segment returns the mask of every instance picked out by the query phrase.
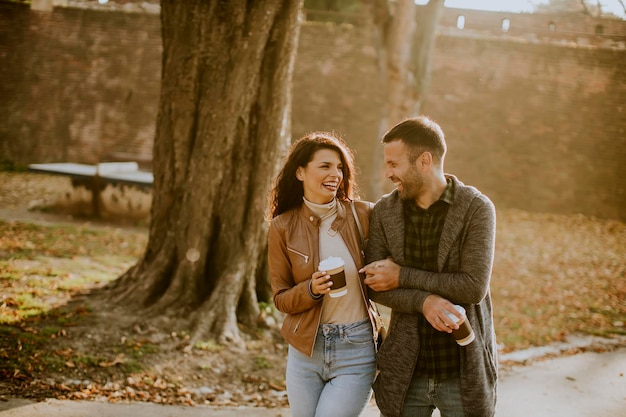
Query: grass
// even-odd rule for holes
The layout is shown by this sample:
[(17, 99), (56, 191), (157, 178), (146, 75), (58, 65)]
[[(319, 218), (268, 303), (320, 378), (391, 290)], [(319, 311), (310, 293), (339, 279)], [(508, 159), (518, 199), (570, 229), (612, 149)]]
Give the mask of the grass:
[(272, 368), (272, 364), (270, 360), (264, 356), (256, 356), (255, 359), (256, 368), (259, 369), (268, 369)]
[(50, 309), (63, 304), (75, 293), (113, 280), (134, 264), (143, 251), (147, 238), (145, 232), (130, 232), (120, 229), (93, 229), (86, 226), (45, 226), (19, 222), (0, 222), (0, 290), (0, 323), (15, 323), (30, 317), (34, 317), (47, 313)]
[[(0, 346), (2, 351), (0, 373), (10, 372), (12, 378), (42, 372), (65, 373), (92, 368), (106, 368), (116, 358), (108, 358), (95, 351), (79, 351), (68, 349), (49, 349), (52, 339), (64, 338), (71, 330), (91, 313), (89, 307), (81, 305), (70, 310), (63, 307), (77, 293), (102, 285), (115, 279), (135, 263), (143, 251), (147, 240), (146, 232), (111, 228), (98, 228), (82, 225), (46, 226), (21, 222), (0, 222)], [(122, 372), (138, 372), (143, 366), (141, 361), (144, 355), (156, 352), (159, 347), (148, 343), (120, 343), (119, 350), (121, 355), (117, 364)]]
[[(78, 256), (116, 260), (120, 257), (136, 259), (143, 251), (146, 241), (146, 234), (142, 232), (130, 232), (119, 228), (115, 229), (92, 228), (88, 225), (76, 226), (72, 225), (46, 226), (22, 222), (8, 222), (0, 221), (0, 251), (2, 258), (9, 257), (13, 259), (33, 259), (39, 257), (74, 258)], [(108, 258), (109, 254), (115, 254)]]
[(218, 352), (224, 348), (224, 346), (218, 344), (214, 341), (198, 341), (200, 342), (196, 342), (195, 347), (196, 349), (208, 351), (213, 352)]
[[(159, 352), (159, 346), (153, 343), (141, 340), (123, 339), (117, 342), (109, 340), (107, 344), (115, 346), (113, 350), (87, 343), (80, 349), (70, 347), (60, 348), (58, 344), (54, 344), (55, 348), (50, 349), (52, 340), (65, 338), (74, 326), (89, 316), (90, 311), (81, 306), (72, 309), (62, 308), (37, 316), (36, 321), (25, 319), (19, 323), (0, 325), (0, 357), (2, 361), (0, 365), (0, 375), (13, 374), (32, 375), (36, 373), (55, 374), (71, 374), (73, 370), (104, 369), (118, 365), (118, 371), (124, 374), (131, 374), (145, 369), (142, 360), (146, 356)], [(49, 324), (40, 326), (36, 324), (45, 322)]]

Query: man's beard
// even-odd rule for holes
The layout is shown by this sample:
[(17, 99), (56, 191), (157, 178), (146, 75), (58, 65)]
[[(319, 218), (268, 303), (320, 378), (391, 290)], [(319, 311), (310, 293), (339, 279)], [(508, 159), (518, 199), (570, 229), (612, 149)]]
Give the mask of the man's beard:
[(418, 198), (419, 194), (423, 188), (424, 183), (423, 178), (419, 174), (415, 168), (408, 171), (404, 179), (401, 180), (402, 189), (398, 190), (399, 196), (402, 200), (407, 200), (414, 201)]

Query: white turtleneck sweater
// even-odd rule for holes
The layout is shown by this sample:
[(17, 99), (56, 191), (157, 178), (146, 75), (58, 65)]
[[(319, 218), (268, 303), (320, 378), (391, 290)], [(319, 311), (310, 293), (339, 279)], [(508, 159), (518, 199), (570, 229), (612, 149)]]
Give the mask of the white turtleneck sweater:
[(367, 317), (367, 311), (362, 299), (359, 277), (356, 265), (347, 247), (339, 233), (332, 235), (327, 233), (337, 214), (337, 203), (336, 199), (326, 204), (316, 204), (304, 199), (304, 203), (321, 219), (319, 231), (319, 247), (320, 261), (331, 256), (343, 258), (345, 264), (344, 269), (348, 292), (344, 297), (335, 298), (325, 295), (323, 301), (321, 323), (336, 324), (345, 324), (355, 322)]

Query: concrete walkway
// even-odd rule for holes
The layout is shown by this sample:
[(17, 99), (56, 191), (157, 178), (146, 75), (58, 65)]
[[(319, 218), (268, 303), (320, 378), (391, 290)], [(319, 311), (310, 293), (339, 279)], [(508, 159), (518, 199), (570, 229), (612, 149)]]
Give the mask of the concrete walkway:
[[(626, 346), (607, 353), (586, 353), (535, 362), (528, 366), (516, 366), (512, 370), (500, 373), (499, 396), (496, 415), (500, 417), (626, 417)], [(112, 404), (101, 402), (67, 401), (52, 400), (36, 403), (21, 399), (11, 399), (0, 403), (0, 417), (225, 417), (290, 417), (289, 409), (268, 409), (247, 407), (233, 408), (165, 406), (148, 403)], [(380, 414), (373, 404), (367, 410), (363, 417), (374, 417)]]

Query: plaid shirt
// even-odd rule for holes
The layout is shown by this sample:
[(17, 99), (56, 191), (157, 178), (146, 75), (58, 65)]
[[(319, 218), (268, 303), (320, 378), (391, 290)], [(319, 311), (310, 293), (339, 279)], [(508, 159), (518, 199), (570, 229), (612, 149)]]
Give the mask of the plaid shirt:
[[(427, 209), (420, 208), (413, 201), (405, 201), (404, 205), (405, 225), (405, 250), (406, 266), (433, 272), (438, 272), (438, 247), (443, 227), (449, 207), (453, 203), (454, 191), (453, 181), (448, 180), (448, 185), (438, 200)], [(435, 330), (422, 314), (419, 314), (420, 353), (415, 371), (426, 375), (431, 378), (442, 379), (459, 374), (460, 364), (460, 349), (450, 334)]]

